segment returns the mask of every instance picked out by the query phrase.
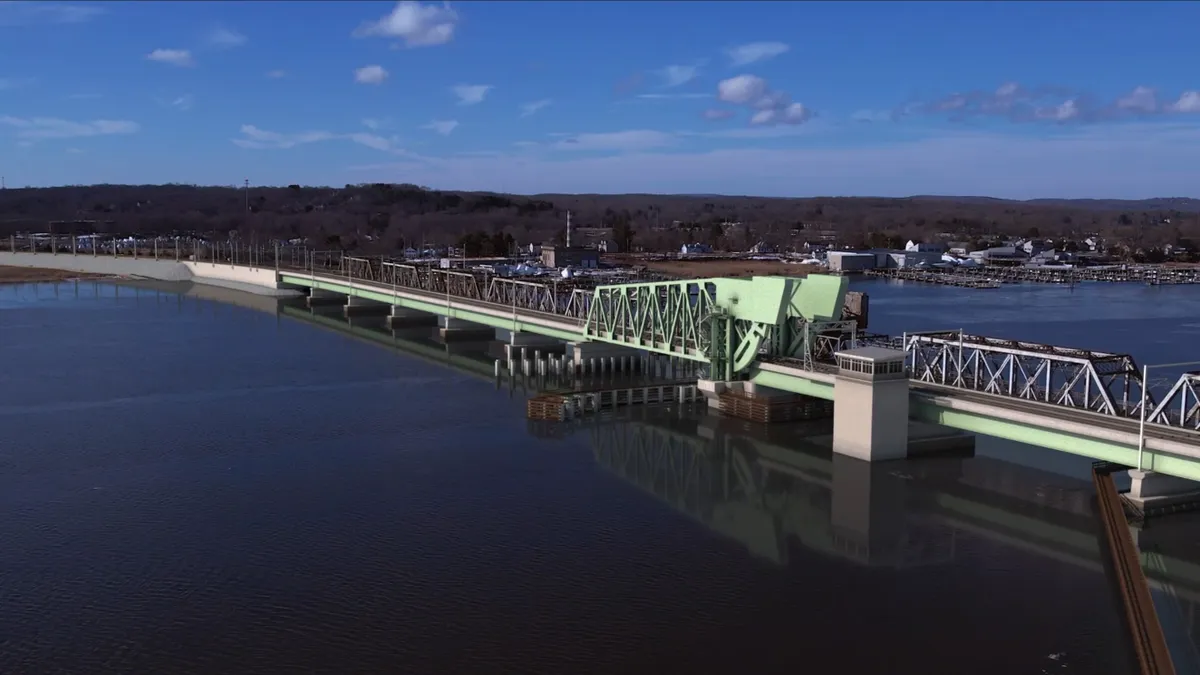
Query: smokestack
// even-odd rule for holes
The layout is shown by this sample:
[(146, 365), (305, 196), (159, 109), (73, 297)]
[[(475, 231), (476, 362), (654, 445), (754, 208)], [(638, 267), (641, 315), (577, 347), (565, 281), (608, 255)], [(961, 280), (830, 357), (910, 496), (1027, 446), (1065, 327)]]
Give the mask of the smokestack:
[(571, 248), (571, 216), (570, 211), (567, 211), (566, 216), (566, 244), (567, 248)]

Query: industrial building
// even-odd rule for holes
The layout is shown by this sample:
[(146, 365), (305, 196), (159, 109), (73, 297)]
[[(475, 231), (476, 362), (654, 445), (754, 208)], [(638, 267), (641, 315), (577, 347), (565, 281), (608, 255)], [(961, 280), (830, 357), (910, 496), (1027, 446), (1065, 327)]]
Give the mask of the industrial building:
[(942, 254), (937, 251), (917, 251), (873, 250), (857, 252), (835, 251), (827, 253), (828, 264), (830, 272), (852, 273), (875, 269), (901, 269), (942, 264)]
[(568, 246), (549, 246), (543, 245), (541, 252), (541, 261), (544, 266), (554, 268), (575, 267), (593, 269), (599, 266), (600, 251), (594, 249)]

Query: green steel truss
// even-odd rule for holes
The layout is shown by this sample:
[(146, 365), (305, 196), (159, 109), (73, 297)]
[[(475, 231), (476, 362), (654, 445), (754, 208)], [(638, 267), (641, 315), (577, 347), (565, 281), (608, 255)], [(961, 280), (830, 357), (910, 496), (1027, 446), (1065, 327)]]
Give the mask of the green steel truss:
[[(351, 293), (378, 300), (381, 292), (405, 290), (445, 300), (445, 311), (490, 325), (500, 325), (485, 317), (463, 314), (473, 307), (493, 306), (514, 317), (554, 318), (568, 325), (578, 325), (580, 339), (605, 342), (710, 364), (710, 376), (728, 380), (749, 370), (759, 358), (803, 359), (807, 364), (827, 351), (829, 358), (852, 328), (841, 317), (848, 279), (816, 274), (803, 279), (786, 277), (719, 278), (582, 287), (576, 282), (513, 279), (469, 271), (454, 271), (387, 261), (385, 259), (341, 257), (337, 271), (309, 269), (307, 286), (337, 284)], [(289, 283), (304, 283), (290, 273), (281, 272)], [(355, 284), (372, 287), (372, 291), (354, 291)], [(524, 327), (533, 332), (547, 331), (531, 324)], [(563, 330), (555, 327), (552, 336), (563, 338)], [(470, 301), (459, 309), (455, 300)]]
[(811, 360), (823, 338), (833, 332), (839, 340), (850, 327), (840, 320), (848, 279), (815, 274), (804, 279), (786, 277), (720, 278), (603, 286), (597, 287), (588, 306), (583, 332), (587, 338), (709, 363), (712, 369), (709, 376), (728, 380), (749, 369), (760, 356)]

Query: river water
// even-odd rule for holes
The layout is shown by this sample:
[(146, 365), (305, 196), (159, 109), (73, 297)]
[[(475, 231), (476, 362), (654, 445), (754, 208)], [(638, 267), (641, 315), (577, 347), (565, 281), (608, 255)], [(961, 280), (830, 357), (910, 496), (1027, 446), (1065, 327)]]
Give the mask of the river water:
[[(566, 428), (526, 421), (523, 394), (492, 382), (484, 357), (461, 346), (441, 360), (403, 341), (394, 350), (291, 315), (196, 297), (195, 286), (172, 292), (89, 283), (0, 287), (0, 506), (0, 673), (766, 673), (799, 671), (870, 673), (1129, 673), (1132, 663), (1091, 514), (1087, 461), (980, 438), (977, 456), (873, 466), (844, 461), (808, 443), (805, 424), (758, 428), (681, 405), (637, 409)], [(870, 283), (872, 329), (886, 332), (943, 328), (1130, 352), (1143, 361), (1183, 360), (1200, 327), (1197, 297), (1180, 289), (1123, 286), (972, 291)], [(1184, 616), (1200, 589), (1194, 528), (1156, 534), (1164, 587)], [(1193, 634), (1172, 622), (1181, 645)]]

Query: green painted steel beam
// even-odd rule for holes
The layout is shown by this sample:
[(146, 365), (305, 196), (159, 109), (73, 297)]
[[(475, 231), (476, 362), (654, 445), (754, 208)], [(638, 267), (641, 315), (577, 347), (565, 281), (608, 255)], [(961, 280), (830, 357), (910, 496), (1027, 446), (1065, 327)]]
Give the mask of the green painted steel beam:
[[(1074, 454), (1127, 466), (1137, 466), (1137, 447), (1067, 433), (1056, 429), (1048, 419), (1046, 427), (1034, 427), (981, 414), (951, 409), (923, 401), (913, 401), (910, 405), (910, 418), (1049, 449)], [(1145, 449), (1142, 464), (1147, 469), (1194, 481), (1200, 481), (1200, 460), (1164, 454)]]
[(419, 300), (392, 294), (383, 290), (375, 291), (320, 279), (315, 280), (309, 277), (281, 273), (281, 280), (285, 283), (329, 291), (447, 317), (460, 319), (486, 326), (519, 332), (528, 332), (568, 341), (579, 341), (586, 338), (580, 330), (568, 330), (549, 327), (523, 319), (519, 312), (516, 319), (509, 317), (502, 318), (453, 304), (449, 306), (441, 302)]
[(756, 368), (751, 371), (750, 381), (758, 385), (827, 400), (834, 400), (834, 385), (805, 377), (763, 370)]

